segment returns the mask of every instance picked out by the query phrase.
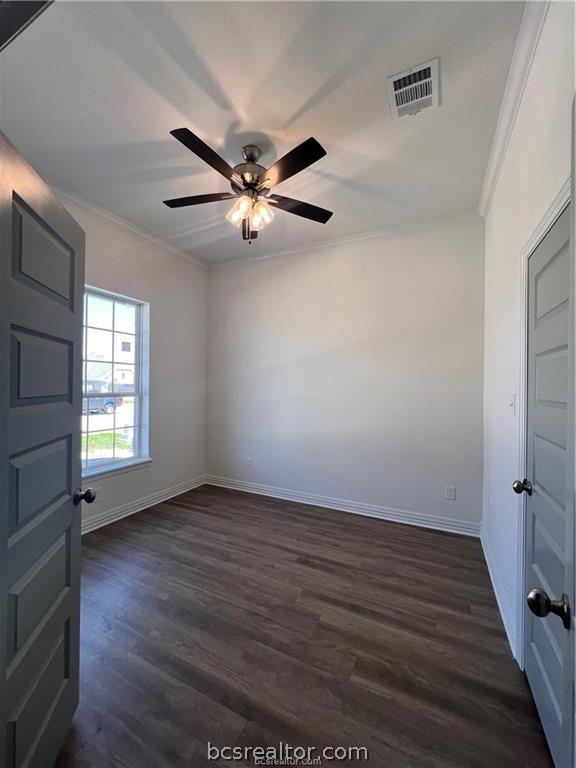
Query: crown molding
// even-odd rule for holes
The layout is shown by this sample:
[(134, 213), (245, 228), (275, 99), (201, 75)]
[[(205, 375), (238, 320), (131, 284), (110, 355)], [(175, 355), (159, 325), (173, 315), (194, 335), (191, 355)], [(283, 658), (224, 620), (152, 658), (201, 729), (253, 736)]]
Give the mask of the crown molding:
[(422, 231), (447, 228), (456, 224), (463, 224), (481, 220), (477, 211), (418, 222), (413, 222), (395, 226), (366, 231), (351, 235), (346, 235), (326, 240), (269, 251), (258, 256), (238, 259), (233, 258), (210, 264), (209, 269), (212, 271), (285, 257), (311, 253), (374, 240)]
[(166, 250), (182, 258), (205, 271), (209, 268), (206, 262), (180, 249), (123, 218), (114, 213), (91, 202), (82, 197), (51, 184), (48, 184), (56, 196), (64, 204), (68, 202), (82, 209), (86, 212), (93, 215), (106, 223), (114, 225), (141, 239)]
[(532, 65), (550, 5), (550, 0), (543, 2), (526, 2), (513, 54), (500, 110), (482, 186), (478, 210), (482, 217), (486, 217), (489, 211), (518, 113)]
[(112, 212), (97, 205), (76, 194), (63, 189), (53, 184), (49, 184), (54, 193), (62, 203), (69, 202), (105, 222), (119, 227), (133, 235), (169, 251), (177, 255), (205, 271), (209, 271), (285, 257), (332, 249), (336, 247), (355, 244), (383, 238), (396, 236), (407, 233), (446, 228), (457, 223), (468, 223), (479, 219), (478, 212), (465, 213), (447, 217), (433, 219), (366, 231), (351, 235), (346, 235), (326, 240), (268, 251), (258, 256), (240, 259), (234, 258), (215, 263), (211, 263), (178, 248)]

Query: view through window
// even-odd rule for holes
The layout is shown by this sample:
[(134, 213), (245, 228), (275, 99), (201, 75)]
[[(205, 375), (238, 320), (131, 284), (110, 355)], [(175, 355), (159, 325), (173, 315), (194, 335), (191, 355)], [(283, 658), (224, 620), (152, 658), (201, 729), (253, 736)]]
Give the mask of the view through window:
[(142, 303), (91, 289), (86, 289), (84, 311), (83, 395), (82, 422), (82, 465), (84, 472), (108, 469), (142, 456), (142, 374), (141, 365)]

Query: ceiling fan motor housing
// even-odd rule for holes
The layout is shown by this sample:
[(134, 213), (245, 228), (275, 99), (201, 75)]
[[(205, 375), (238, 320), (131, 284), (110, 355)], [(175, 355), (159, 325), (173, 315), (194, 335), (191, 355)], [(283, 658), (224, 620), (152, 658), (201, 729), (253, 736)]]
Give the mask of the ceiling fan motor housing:
[[(242, 152), (245, 162), (234, 166), (234, 171), (243, 179), (248, 190), (253, 189), (258, 185), (258, 180), (267, 169), (257, 163), (261, 155), (261, 149), (255, 145), (247, 145), (243, 147)], [(231, 179), (231, 187), (235, 193), (240, 194), (245, 191)], [(269, 194), (269, 190), (264, 188), (258, 192), (261, 197)]]

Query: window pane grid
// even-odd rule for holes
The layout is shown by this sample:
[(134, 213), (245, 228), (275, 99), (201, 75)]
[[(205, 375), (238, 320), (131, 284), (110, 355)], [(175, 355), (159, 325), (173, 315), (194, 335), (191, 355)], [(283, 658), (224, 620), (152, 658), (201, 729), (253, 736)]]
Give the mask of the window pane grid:
[[(85, 329), (100, 331), (110, 332), (113, 330), (110, 328), (104, 328), (99, 326), (93, 325), (85, 324)], [(127, 331), (115, 330), (114, 332), (124, 335), (131, 336), (135, 338), (137, 334), (135, 332)]]
[[(96, 292), (86, 291), (85, 308), (83, 386), (82, 450), (82, 469), (100, 468), (104, 469), (139, 456), (141, 443), (140, 427), (142, 408), (142, 400), (140, 360), (141, 306), (136, 302), (121, 300)], [(93, 321), (96, 314), (104, 322)]]
[(108, 390), (101, 393), (96, 393), (88, 391), (83, 393), (84, 399), (100, 400), (105, 399), (111, 399), (114, 395), (118, 397), (128, 398), (133, 397), (139, 397), (139, 394), (137, 390)]

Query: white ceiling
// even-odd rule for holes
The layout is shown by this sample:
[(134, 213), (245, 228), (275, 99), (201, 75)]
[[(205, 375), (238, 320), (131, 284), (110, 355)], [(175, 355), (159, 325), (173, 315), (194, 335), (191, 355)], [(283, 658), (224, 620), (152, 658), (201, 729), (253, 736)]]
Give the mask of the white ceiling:
[[(230, 2), (57, 2), (0, 55), (1, 91), (0, 127), (37, 170), (53, 185), (81, 196), (208, 262), (237, 259), (361, 232), (475, 211), (523, 7), (521, 2)], [(276, 188), (277, 192), (331, 209), (335, 216), (324, 226), (282, 212), (250, 247), (224, 219), (229, 202), (172, 210), (160, 203), (165, 198), (228, 190), (226, 181), (168, 135), (172, 128), (188, 126), (233, 164), (241, 161), (241, 147), (248, 142), (261, 144), (265, 166), (311, 135), (318, 139), (329, 154), (315, 165)], [(434, 57), (440, 57), (442, 107), (394, 122), (387, 102), (386, 78)]]

